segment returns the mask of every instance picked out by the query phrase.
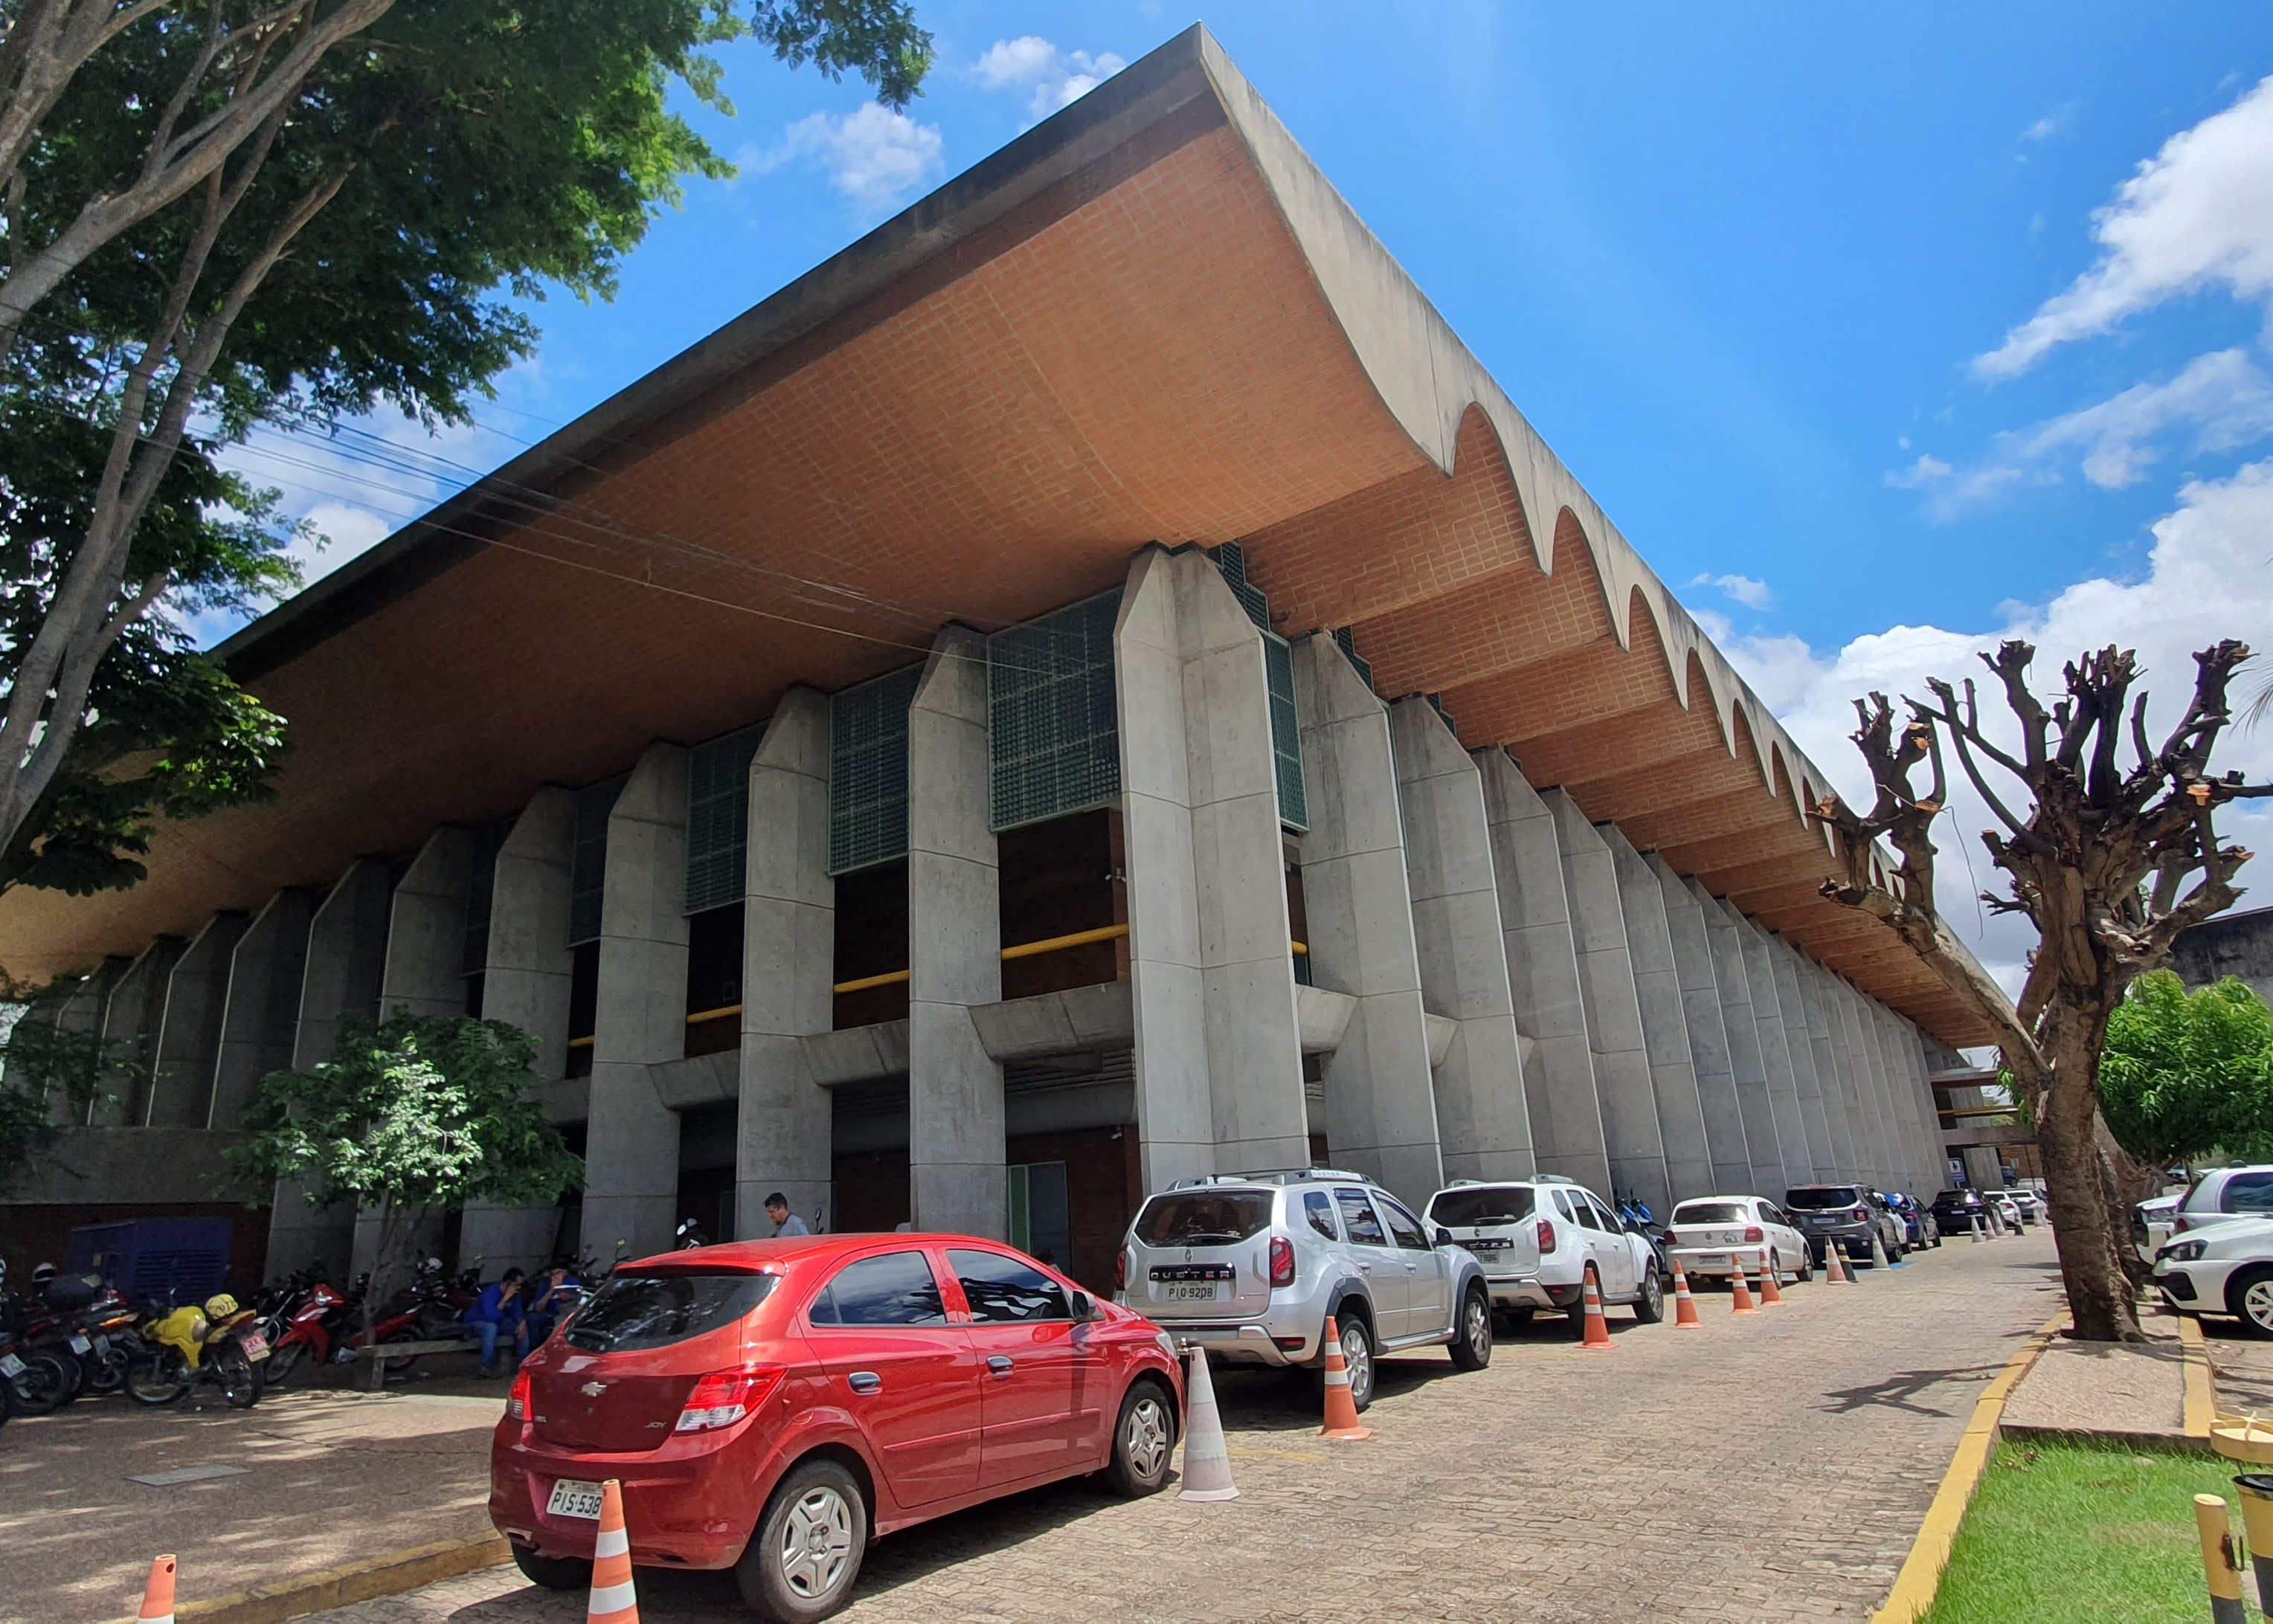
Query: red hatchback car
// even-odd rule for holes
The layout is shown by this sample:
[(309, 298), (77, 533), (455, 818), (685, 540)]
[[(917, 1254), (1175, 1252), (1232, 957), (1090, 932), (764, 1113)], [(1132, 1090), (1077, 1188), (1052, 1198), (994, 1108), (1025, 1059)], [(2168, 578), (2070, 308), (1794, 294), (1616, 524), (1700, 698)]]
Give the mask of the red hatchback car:
[(589, 1584), (602, 1480), (619, 1479), (634, 1563), (735, 1571), (746, 1603), (777, 1621), (823, 1619), (847, 1601), (870, 1538), (1054, 1479), (1099, 1472), (1122, 1494), (1149, 1494), (1165, 1483), (1182, 1418), (1182, 1373), (1167, 1336), (1143, 1316), (1091, 1295), (1008, 1246), (963, 1236), (867, 1233), (724, 1244), (625, 1263), (520, 1369), (493, 1440), (490, 1514), (532, 1582), (558, 1590)]

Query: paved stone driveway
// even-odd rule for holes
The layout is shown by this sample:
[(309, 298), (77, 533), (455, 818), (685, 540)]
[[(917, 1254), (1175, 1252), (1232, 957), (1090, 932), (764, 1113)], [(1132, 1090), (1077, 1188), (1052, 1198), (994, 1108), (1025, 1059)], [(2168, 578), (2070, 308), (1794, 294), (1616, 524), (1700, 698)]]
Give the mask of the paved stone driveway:
[[(1035, 1492), (896, 1535), (874, 1547), (850, 1620), (1817, 1620), (1867, 1617), (1890, 1585), (1981, 1388), (2054, 1308), (2052, 1241), (2038, 1230), (1988, 1244), (1956, 1243), (1852, 1288), (1796, 1287), (1783, 1308), (1732, 1320), (1725, 1292), (1702, 1298), (1703, 1332), (1639, 1328), (1615, 1310), (1616, 1354), (1579, 1355), (1548, 1321), (1499, 1347), (1488, 1372), (1460, 1376), (1440, 1356), (1390, 1362), (1364, 1444), (1321, 1443), (1312, 1388), (1286, 1375), (1229, 1374), (1219, 1380), (1241, 1500), (1186, 1506), (1170, 1493), (1125, 1504), (1079, 1483)], [(322, 1616), (326, 1624), (566, 1624), (583, 1616), (585, 1597), (535, 1591), (509, 1567)], [(731, 1576), (641, 1571), (640, 1605), (647, 1624), (741, 1618)]]

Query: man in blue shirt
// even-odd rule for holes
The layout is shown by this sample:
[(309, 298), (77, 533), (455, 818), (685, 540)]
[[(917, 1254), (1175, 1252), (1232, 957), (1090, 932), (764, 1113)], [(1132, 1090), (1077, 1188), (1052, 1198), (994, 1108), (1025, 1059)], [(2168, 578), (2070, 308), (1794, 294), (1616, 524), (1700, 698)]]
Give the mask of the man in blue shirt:
[(513, 1362), (515, 1368), (528, 1350), (528, 1327), (520, 1297), (524, 1276), (519, 1268), (507, 1269), (499, 1281), (484, 1288), (464, 1318), (480, 1338), (481, 1373), (484, 1378), (497, 1375), (495, 1362), (498, 1344), (509, 1329), (513, 1343)]
[(523, 1314), (528, 1347), (537, 1347), (546, 1340), (560, 1318), (577, 1306), (581, 1296), (581, 1286), (566, 1268), (556, 1264), (542, 1278), (532, 1300), (529, 1301)]

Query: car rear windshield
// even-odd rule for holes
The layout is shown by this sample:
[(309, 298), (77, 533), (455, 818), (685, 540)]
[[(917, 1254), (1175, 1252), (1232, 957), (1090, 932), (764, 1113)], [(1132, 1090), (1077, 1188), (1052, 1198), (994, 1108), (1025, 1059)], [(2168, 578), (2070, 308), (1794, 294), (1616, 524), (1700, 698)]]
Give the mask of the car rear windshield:
[(1171, 1192), (1153, 1198), (1141, 1213), (1135, 1227), (1138, 1240), (1150, 1246), (1232, 1245), (1249, 1238), (1266, 1228), (1271, 1221), (1273, 1197), (1271, 1192), (1246, 1190)]
[(1750, 1216), (1740, 1203), (1733, 1201), (1692, 1201), (1684, 1203), (1676, 1209), (1671, 1221), (1674, 1225), (1727, 1224), (1750, 1222)]
[(590, 1351), (627, 1351), (666, 1346), (720, 1328), (747, 1314), (766, 1299), (777, 1282), (774, 1275), (745, 1273), (674, 1271), (649, 1274), (618, 1273), (611, 1276), (571, 1321), (564, 1336), (572, 1345)]
[(1862, 1197), (1858, 1186), (1820, 1186), (1792, 1189), (1787, 1192), (1782, 1204), (1789, 1209), (1824, 1209), (1862, 1205)]
[(1464, 1188), (1439, 1193), (1430, 1203), (1430, 1223), (1446, 1226), (1468, 1226), (1518, 1224), (1529, 1220), (1534, 1213), (1534, 1191), (1525, 1186)]

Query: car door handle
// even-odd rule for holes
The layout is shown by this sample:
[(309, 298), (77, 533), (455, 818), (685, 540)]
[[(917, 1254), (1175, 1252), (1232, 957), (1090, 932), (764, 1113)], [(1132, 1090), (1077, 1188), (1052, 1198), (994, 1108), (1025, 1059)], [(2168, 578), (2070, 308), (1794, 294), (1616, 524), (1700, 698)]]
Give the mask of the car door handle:
[(1361, 1258), (1357, 1263), (1362, 1272), (1370, 1272), (1373, 1267), (1372, 1261)]
[(1007, 1356), (996, 1355), (988, 1357), (986, 1363), (991, 1373), (997, 1376), (1006, 1376), (1011, 1373), (1014, 1364), (1013, 1359)]
[(850, 1373), (847, 1379), (850, 1386), (856, 1394), (867, 1395), (880, 1391), (882, 1384), (879, 1374), (866, 1371), (858, 1371)]
[(1405, 1261), (1404, 1267), (1408, 1274), (1417, 1274), (1417, 1263), (1412, 1261)]

